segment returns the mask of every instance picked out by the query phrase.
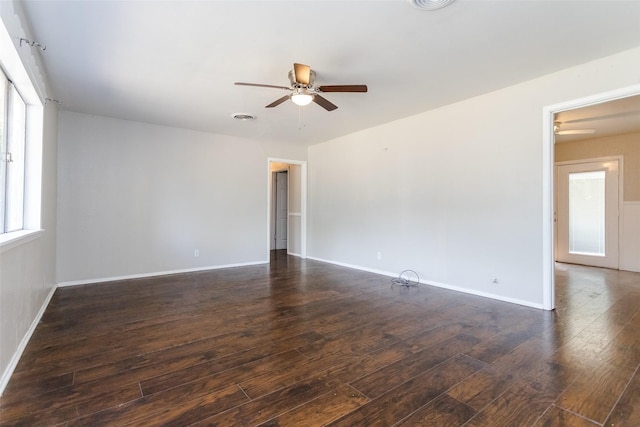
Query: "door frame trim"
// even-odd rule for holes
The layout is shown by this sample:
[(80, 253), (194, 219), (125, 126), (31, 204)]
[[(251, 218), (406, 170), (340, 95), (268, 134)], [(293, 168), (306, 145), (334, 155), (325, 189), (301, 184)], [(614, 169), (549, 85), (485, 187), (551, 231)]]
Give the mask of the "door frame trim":
[(287, 210), (286, 214), (287, 228), (286, 232), (287, 234), (287, 243), (285, 248), (279, 248), (288, 250), (288, 244), (289, 208), (289, 165), (287, 165), (287, 170), (278, 170), (272, 171), (272, 195), (271, 200), (272, 206), (271, 210), (272, 216), (270, 223), (274, 227), (271, 231), (275, 232), (273, 236), (273, 249), (278, 250), (278, 239), (277, 237), (279, 228), (278, 225), (278, 208), (279, 210), (278, 195), (279, 188), (278, 181), (278, 174), (285, 173), (287, 174), (287, 190), (286, 188), (287, 196)]
[(564, 111), (584, 107), (640, 94), (640, 83), (623, 88), (543, 107), (542, 126), (542, 238), (542, 287), (543, 307), (546, 311), (555, 309), (554, 250), (555, 237), (554, 235), (553, 214), (555, 193), (554, 188), (554, 150), (555, 140), (553, 127), (555, 114)]
[(269, 157), (267, 160), (266, 170), (267, 176), (267, 210), (266, 221), (267, 227), (266, 234), (266, 259), (270, 260), (271, 240), (271, 218), (272, 214), (271, 189), (271, 171), (270, 167), (271, 163), (282, 163), (300, 166), (301, 181), (300, 185), (301, 213), (300, 248), (300, 258), (307, 258), (307, 161), (304, 161)]

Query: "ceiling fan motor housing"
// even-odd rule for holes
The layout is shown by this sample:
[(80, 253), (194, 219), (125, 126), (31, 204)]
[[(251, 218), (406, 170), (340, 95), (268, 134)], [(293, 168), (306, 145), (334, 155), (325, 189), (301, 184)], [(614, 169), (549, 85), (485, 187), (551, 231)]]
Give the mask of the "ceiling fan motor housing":
[(307, 85), (302, 85), (296, 81), (295, 74), (294, 70), (290, 70), (288, 74), (288, 77), (292, 86), (295, 87), (305, 87), (311, 89), (315, 81), (315, 79), (316, 73), (312, 70), (310, 70), (309, 75), (309, 84)]

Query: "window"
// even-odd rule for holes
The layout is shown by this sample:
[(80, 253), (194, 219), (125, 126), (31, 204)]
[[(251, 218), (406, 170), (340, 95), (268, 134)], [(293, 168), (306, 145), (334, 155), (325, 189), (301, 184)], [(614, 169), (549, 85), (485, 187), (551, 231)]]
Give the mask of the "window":
[(45, 128), (43, 99), (46, 95), (46, 85), (38, 72), (29, 73), (26, 64), (31, 68), (37, 68), (36, 59), (27, 48), (23, 53), (23, 58), (19, 54), (13, 40), (0, 18), (0, 254), (33, 239), (38, 238), (42, 233), (42, 209), (43, 145)]
[(22, 230), (24, 226), (25, 165), (26, 127), (26, 104), (15, 87), (9, 80), (3, 71), (0, 76), (0, 150), (1, 154), (0, 169), (0, 233), (4, 233)]
[(590, 172), (578, 172), (569, 174), (569, 253), (605, 256), (605, 171), (592, 171)]

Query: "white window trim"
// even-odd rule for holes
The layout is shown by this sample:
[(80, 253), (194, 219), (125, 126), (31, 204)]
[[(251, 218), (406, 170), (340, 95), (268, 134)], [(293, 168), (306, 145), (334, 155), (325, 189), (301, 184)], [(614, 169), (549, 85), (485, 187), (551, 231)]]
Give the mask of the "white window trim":
[(38, 238), (43, 234), (44, 230), (39, 229), (37, 230), (23, 230), (1, 234), (0, 235), (0, 254), (5, 252), (16, 247), (29, 242)]
[(23, 230), (0, 234), (0, 253), (38, 238), (44, 232), (41, 228), (42, 178), (43, 133), (44, 117), (43, 113), (44, 105), (36, 90), (35, 86), (22, 62), (10, 35), (2, 20), (0, 20), (0, 49), (2, 53), (1, 64), (8, 77), (13, 83), (27, 105), (27, 119), (25, 158), (25, 177)]

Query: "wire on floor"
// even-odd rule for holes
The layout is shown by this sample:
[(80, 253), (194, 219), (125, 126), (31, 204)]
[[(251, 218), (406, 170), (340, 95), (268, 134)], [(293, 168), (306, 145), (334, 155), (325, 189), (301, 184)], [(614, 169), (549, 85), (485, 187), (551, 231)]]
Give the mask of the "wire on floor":
[(392, 278), (392, 286), (396, 285), (409, 288), (410, 287), (417, 287), (420, 282), (419, 275), (415, 271), (411, 270), (403, 270), (397, 278)]

